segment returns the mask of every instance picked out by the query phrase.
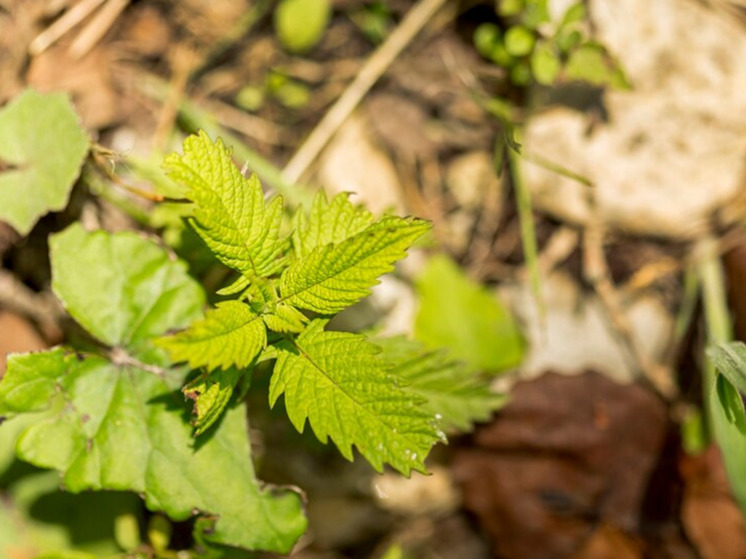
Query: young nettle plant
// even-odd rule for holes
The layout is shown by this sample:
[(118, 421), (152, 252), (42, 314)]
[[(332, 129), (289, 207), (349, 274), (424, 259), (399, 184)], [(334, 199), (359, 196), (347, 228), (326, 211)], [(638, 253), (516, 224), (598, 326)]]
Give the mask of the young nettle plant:
[(96, 340), (85, 353), (69, 347), (9, 357), (7, 373), (0, 383), (0, 431), (17, 436), (16, 455), (24, 461), (60, 472), (65, 490), (125, 490), (140, 493), (149, 508), (179, 521), (196, 516), (194, 537), (201, 550), (221, 557), (223, 546), (288, 552), (306, 528), (300, 495), (293, 490), (263, 487), (254, 476), (244, 398), (255, 365), (274, 360), (268, 399), (273, 406), (283, 395), (288, 416), (300, 432), (307, 421), (321, 442), (332, 440), (346, 459), (353, 459), (353, 446), (379, 472), (387, 464), (404, 474), (426, 471), (424, 460), (434, 443), (446, 440), (441, 429), (466, 428), (501, 405), (503, 398), (490, 392), (473, 372), (443, 355), (401, 338), (376, 344), (362, 335), (328, 330), (330, 317), (359, 301), (430, 226), (423, 219), (386, 216), (377, 219), (341, 194), (330, 201), (319, 193), (308, 212), (296, 212), (291, 234), (283, 234), (283, 200), (279, 195), (267, 201), (256, 176), (244, 178), (220, 140), (214, 142), (203, 132), (185, 139), (183, 153), (167, 156), (164, 168), (181, 187), (192, 211), (188, 221), (216, 258), (239, 274), (233, 284), (217, 293), (227, 298), (205, 312), (205, 291), (162, 245), (135, 232), (87, 232), (79, 223), (50, 238), (53, 290), (68, 312)]

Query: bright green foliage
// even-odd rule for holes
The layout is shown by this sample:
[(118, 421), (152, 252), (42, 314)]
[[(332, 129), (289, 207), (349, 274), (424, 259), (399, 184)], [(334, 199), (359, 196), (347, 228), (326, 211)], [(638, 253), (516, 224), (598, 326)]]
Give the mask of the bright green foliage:
[(291, 52), (304, 52), (309, 50), (319, 42), (328, 24), (331, 14), (331, 5), (329, 0), (281, 0), (275, 12), (275, 26), (278, 38), (284, 47)]
[(391, 271), (394, 263), (406, 255), (406, 249), (430, 227), (428, 223), (415, 218), (401, 218), (393, 216), (386, 216), (359, 233), (337, 244), (332, 243), (316, 247), (309, 254), (294, 261), (283, 273), (280, 285), (282, 301), (297, 307), (324, 314), (335, 314), (370, 294), (370, 287), (376, 284), (379, 276)]
[(163, 163), (171, 178), (188, 186), (187, 197), (195, 203), (193, 227), (218, 259), (249, 278), (265, 277), (277, 272), (283, 264), (281, 257), (288, 243), (279, 237), (282, 214), (282, 199), (279, 195), (267, 204), (256, 174), (247, 180), (230, 160), (230, 153), (219, 139), (214, 144), (203, 131), (198, 135), (189, 137), (184, 141), (183, 155), (170, 154)]
[(293, 249), (297, 257), (306, 257), (316, 248), (331, 243), (339, 243), (361, 232), (373, 222), (373, 216), (369, 211), (360, 206), (356, 206), (351, 203), (347, 194), (336, 195), (329, 203), (324, 192), (320, 191), (314, 198), (308, 217), (304, 212), (298, 212), (295, 217), (295, 228), (292, 239)]
[[(166, 162), (172, 176), (189, 186), (188, 197), (194, 201), (194, 226), (218, 258), (243, 273), (239, 279), (219, 292), (223, 296), (237, 295), (238, 299), (223, 303), (184, 331), (158, 341), (174, 361), (185, 361), (206, 371), (183, 390), (194, 403), (194, 424), (199, 435), (215, 422), (231, 398), (240, 374), (231, 368), (246, 368), (271, 339), (272, 343), (262, 354), (262, 360), (277, 359), (271, 382), (270, 400), (273, 404), (284, 393), (287, 411), (294, 426), (302, 431), (307, 418), (318, 438), (325, 442), (331, 438), (346, 458), (352, 459), (352, 444), (379, 471), (385, 462), (407, 474), (413, 469), (425, 471), (424, 460), (431, 446), (440, 439), (432, 415), (423, 406), (425, 400), (397, 386), (385, 363), (375, 357), (378, 349), (361, 336), (324, 330), (325, 320), (309, 321), (303, 310), (331, 316), (367, 296), (380, 275), (389, 272), (415, 240), (430, 228), (428, 223), (419, 219), (385, 216), (376, 221), (368, 211), (352, 204), (344, 193), (329, 201), (323, 193), (316, 196), (308, 213), (296, 212), (291, 246), (278, 238), (279, 222), (274, 222), (273, 202), (265, 208), (259, 183), (244, 180), (220, 142), (212, 144), (205, 134), (185, 140), (183, 156), (170, 156)], [(244, 203), (230, 197), (231, 188), (242, 188), (249, 193), (249, 211), (242, 210)], [(263, 223), (254, 232), (255, 219)], [(269, 248), (257, 249), (253, 242)], [(292, 247), (292, 257), (284, 252)]]
[(225, 301), (217, 304), (217, 308), (207, 311), (205, 318), (192, 324), (189, 328), (173, 336), (161, 338), (156, 344), (166, 349), (174, 362), (187, 362), (192, 369), (203, 367), (210, 371), (219, 368), (225, 369), (232, 366), (243, 369), (249, 366), (266, 344), (266, 330), (260, 316), (252, 311), (247, 304), (237, 301)]
[[(178, 392), (187, 371), (173, 367), (151, 341), (169, 328), (183, 326), (200, 316), (204, 298), (196, 283), (187, 276), (184, 264), (170, 259), (165, 251), (135, 234), (86, 233), (76, 225), (51, 239), (53, 286), (68, 311), (98, 340), (112, 349), (102, 355), (80, 355), (63, 348), (12, 357), (0, 387), (0, 414), (9, 416), (49, 409), (50, 416), (24, 429), (17, 442), (18, 456), (32, 464), (61, 471), (66, 489), (75, 492), (91, 489), (131, 490), (143, 495), (150, 509), (162, 510), (176, 520), (188, 519), (198, 511), (213, 520), (197, 523), (210, 532), (201, 536), (214, 543), (287, 552), (303, 531), (306, 523), (295, 493), (263, 491), (254, 477), (243, 404), (228, 408), (211, 436), (195, 447), (190, 427), (183, 419), (186, 408)], [(214, 480), (231, 480), (230, 492)]]
[(472, 427), (474, 422), (487, 421), (495, 411), (504, 405), (507, 400), (505, 395), (496, 393), (490, 390), (482, 376), (452, 358), (444, 351), (426, 351), (419, 342), (401, 337), (383, 339), (375, 339), (376, 344), (382, 346), (384, 358), (393, 365), (391, 374), (407, 383), (407, 390), (420, 396), (428, 402), (422, 407), (435, 417), (437, 425), (445, 431), (469, 431)]
[(203, 433), (218, 420), (228, 405), (234, 392), (235, 387), (243, 372), (234, 367), (223, 370), (218, 370), (211, 374), (203, 374), (183, 387), (182, 391), (187, 398), (194, 401), (192, 424), (195, 428), (195, 435), (197, 436)]
[(445, 256), (436, 256), (431, 259), (417, 280), (416, 285), (420, 298), (420, 306), (415, 323), (415, 336), (431, 348), (447, 347), (453, 357), (480, 371), (489, 372), (499, 372), (517, 365), (523, 357), (525, 343), (514, 320), (509, 312), (499, 301), (496, 296), (468, 278), (456, 264)]
[(39, 218), (47, 212), (64, 208), (90, 146), (90, 141), (73, 109), (67, 96), (63, 94), (41, 94), (32, 90), (27, 90), (12, 101), (0, 111), (0, 219), (10, 224), (22, 235), (28, 234)]
[(585, 21), (587, 17), (585, 3), (581, 1), (569, 4), (559, 21), (551, 21), (548, 0), (497, 0), (496, 5), (497, 14), (504, 19), (503, 25), (506, 30), (504, 35), (499, 26), (490, 22), (481, 23), (475, 31), (473, 40), (478, 52), (507, 70), (512, 85), (523, 87), (536, 83), (547, 87), (563, 81), (578, 80), (597, 85), (626, 89), (630, 86), (621, 68), (603, 47), (589, 38)]
[(284, 303), (277, 303), (274, 308), (273, 312), (262, 315), (262, 319), (270, 330), (281, 333), (300, 333), (303, 329), (308, 320), (302, 313), (293, 307)]
[(398, 387), (396, 379), (389, 374), (386, 362), (376, 357), (379, 349), (360, 335), (324, 330), (325, 320), (315, 320), (294, 342), (281, 345), (270, 387), (270, 402), (273, 406), (281, 394), (285, 394), (285, 403), (290, 420), (299, 431), (303, 430), (306, 419), (321, 442), (325, 443), (330, 436), (347, 460), (352, 460), (352, 444), (379, 472), (386, 462), (407, 476), (412, 469), (425, 472), (424, 460), (433, 444), (442, 439), (442, 435), (431, 425), (432, 416), (420, 406), (423, 401), (417, 396)]

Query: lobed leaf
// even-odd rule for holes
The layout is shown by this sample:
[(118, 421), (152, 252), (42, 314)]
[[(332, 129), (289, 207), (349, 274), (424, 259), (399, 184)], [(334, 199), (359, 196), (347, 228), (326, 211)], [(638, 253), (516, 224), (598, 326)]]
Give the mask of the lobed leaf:
[(183, 155), (173, 153), (166, 157), (164, 164), (169, 176), (188, 187), (187, 197), (195, 203), (193, 226), (218, 259), (249, 278), (266, 277), (278, 272), (282, 268), (287, 241), (279, 238), (282, 215), (282, 199), (279, 195), (266, 204), (260, 183), (255, 174), (247, 180), (232, 162), (229, 151), (219, 138), (214, 144), (203, 130), (197, 135), (189, 136), (183, 143)]
[(208, 533), (199, 536), (217, 544), (287, 552), (307, 526), (297, 495), (292, 492), (263, 490), (253, 475), (245, 405), (229, 407), (211, 433), (196, 444), (184, 417), (189, 412), (178, 390), (188, 372), (184, 369), (171, 369), (167, 358), (151, 341), (171, 327), (183, 327), (201, 314), (204, 297), (197, 283), (188, 276), (184, 265), (171, 259), (163, 249), (132, 233), (86, 233), (77, 225), (51, 238), (53, 285), (66, 308), (89, 332), (113, 348), (103, 356), (75, 354), (61, 347), (44, 353), (12, 356), (0, 385), (0, 414), (26, 414), (45, 409), (51, 414), (24, 429), (16, 445), (18, 456), (38, 466), (57, 469), (61, 473), (66, 488), (74, 492), (92, 489), (138, 491), (151, 509), (162, 510), (177, 521), (202, 514), (199, 526), (209, 525)]
[(190, 278), (185, 263), (172, 260), (164, 250), (135, 233), (125, 232), (112, 235), (102, 231), (88, 233), (77, 223), (50, 238), (50, 256), (53, 273), (52, 288), (70, 315), (96, 338), (108, 346), (117, 347), (126, 346), (140, 353), (152, 352), (151, 339), (171, 328), (183, 327), (200, 314), (205, 299), (200, 286)]
[(435, 418), (437, 426), (446, 431), (468, 431), (472, 429), (475, 422), (487, 421), (493, 413), (507, 402), (507, 396), (490, 390), (488, 381), (460, 362), (453, 359), (444, 351), (426, 351), (419, 342), (401, 337), (384, 339), (376, 339), (375, 343), (383, 347), (383, 358), (392, 364), (391, 374), (407, 383), (407, 390), (422, 397), (427, 402), (422, 406)]
[[(215, 516), (217, 520), (209, 539), (222, 544), (287, 552), (306, 527), (297, 496), (291, 493), (276, 494), (261, 490), (255, 478), (251, 461), (244, 405), (228, 409), (218, 429), (203, 444), (195, 445), (190, 426), (182, 420), (186, 406), (177, 393), (186, 371), (173, 371), (166, 376), (159, 376), (136, 366), (115, 365), (103, 357), (75, 355), (61, 347), (44, 353), (11, 356), (5, 377), (0, 385), (0, 413), (23, 413), (39, 408), (40, 397), (29, 401), (28, 394), (36, 391), (54, 395), (46, 402), (53, 415), (27, 428), (18, 438), (17, 451), (20, 458), (37, 466), (60, 470), (65, 488), (75, 493), (87, 490), (126, 490), (142, 493), (149, 509), (163, 511), (175, 520), (185, 520), (196, 514)], [(231, 483), (230, 492), (220, 480)]]
[(307, 256), (315, 248), (332, 243), (339, 243), (362, 231), (372, 223), (373, 217), (371, 213), (361, 206), (355, 206), (350, 202), (348, 193), (339, 193), (329, 203), (324, 192), (319, 190), (314, 199), (307, 217), (305, 212), (300, 211), (295, 214), (295, 228), (292, 237), (293, 248), (297, 257)]
[(416, 239), (428, 230), (430, 223), (414, 218), (385, 217), (342, 242), (317, 246), (308, 254), (296, 260), (283, 272), (280, 282), (281, 301), (294, 306), (324, 314), (336, 313), (353, 304), (370, 294), (370, 288), (377, 283), (378, 277), (392, 270), (395, 262), (406, 255), (406, 251)]
[(167, 350), (173, 362), (187, 362), (192, 369), (204, 367), (210, 371), (220, 368), (225, 369), (234, 366), (240, 369), (247, 368), (266, 345), (266, 330), (260, 316), (254, 313), (248, 305), (239, 301), (225, 301), (217, 304), (216, 308), (208, 310), (204, 319), (194, 322), (185, 330), (176, 334), (158, 339), (156, 344)]
[(423, 401), (417, 396), (399, 387), (387, 369), (386, 363), (377, 357), (379, 349), (362, 336), (349, 333), (324, 331), (325, 320), (314, 320), (293, 344), (287, 343), (278, 347), (277, 360), (270, 384), (270, 404), (274, 405), (280, 395), (284, 394), (287, 413), (294, 426), (302, 432), (307, 418), (318, 439), (325, 444), (330, 437), (345, 458), (352, 461), (352, 444), (380, 472), (386, 462), (407, 476), (412, 469), (425, 472), (424, 460), (432, 445), (442, 439), (442, 434), (432, 425), (432, 416), (421, 407)]
[(67, 95), (59, 93), (44, 94), (31, 90), (26, 90), (4, 107), (0, 113), (0, 220), (7, 222), (22, 235), (28, 234), (41, 216), (52, 210), (62, 210), (67, 204), (70, 192), (78, 176), (90, 146), (90, 139), (83, 129)]

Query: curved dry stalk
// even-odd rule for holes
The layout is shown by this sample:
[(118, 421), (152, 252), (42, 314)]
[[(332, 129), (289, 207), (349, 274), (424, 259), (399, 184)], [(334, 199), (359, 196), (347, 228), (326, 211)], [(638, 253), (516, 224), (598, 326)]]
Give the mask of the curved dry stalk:
[(420, 0), (407, 14), (398, 27), (390, 34), (386, 40), (370, 57), (362, 67), (354, 80), (325, 115), (287, 164), (282, 174), (284, 179), (291, 183), (299, 181), (338, 129), (347, 119), (363, 98), (403, 50), (423, 28), (438, 10), (445, 4), (447, 0)]

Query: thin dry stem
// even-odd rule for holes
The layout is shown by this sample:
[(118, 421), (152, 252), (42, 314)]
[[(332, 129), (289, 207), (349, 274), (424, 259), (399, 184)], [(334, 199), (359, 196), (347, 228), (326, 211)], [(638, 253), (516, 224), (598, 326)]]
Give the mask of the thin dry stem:
[(447, 0), (420, 0), (387, 39), (371, 56), (363, 66), (355, 79), (325, 115), (288, 163), (283, 172), (283, 177), (290, 182), (297, 182), (304, 175), (326, 145), (372, 87), (389, 67), (396, 58), (423, 28), (438, 10), (445, 4)]
[(108, 31), (131, 0), (109, 0), (79, 34), (69, 48), (69, 52), (72, 57), (78, 59), (86, 55), (103, 37)]
[(29, 53), (33, 56), (40, 54), (43, 52), (83, 20), (102, 4), (106, 0), (82, 0), (67, 11), (32, 41), (29, 46)]
[(605, 310), (611, 324), (619, 335), (631, 364), (641, 372), (643, 380), (649, 384), (666, 400), (674, 400), (678, 393), (678, 389), (668, 369), (660, 363), (655, 362), (643, 351), (634, 335), (629, 320), (622, 307), (618, 293), (612, 281), (603, 249), (605, 234), (605, 229), (596, 219), (585, 230), (584, 239), (583, 262), (585, 277), (593, 286)]

